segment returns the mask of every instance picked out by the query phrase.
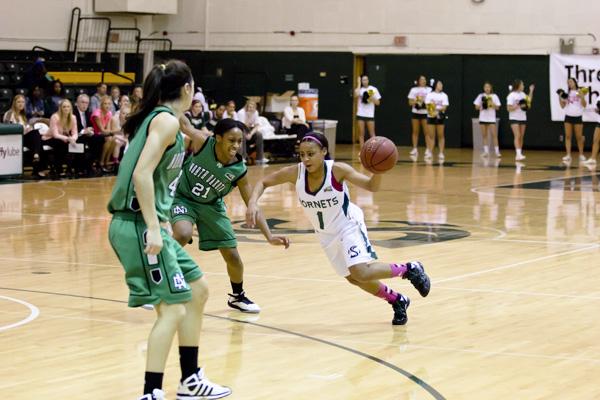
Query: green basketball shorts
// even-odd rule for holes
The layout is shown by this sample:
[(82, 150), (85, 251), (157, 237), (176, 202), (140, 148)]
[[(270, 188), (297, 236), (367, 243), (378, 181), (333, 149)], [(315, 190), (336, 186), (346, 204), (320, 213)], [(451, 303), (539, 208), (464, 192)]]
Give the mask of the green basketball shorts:
[(191, 201), (185, 198), (176, 196), (171, 207), (171, 223), (174, 225), (177, 221), (186, 220), (196, 224), (199, 234), (199, 250), (208, 251), (223, 248), (233, 248), (237, 247), (237, 240), (230, 220), (227, 215), (225, 205), (223, 201), (219, 201), (212, 204), (203, 204)]
[(130, 307), (136, 307), (146, 304), (157, 304), (163, 301), (168, 304), (183, 303), (190, 301), (192, 296), (191, 287), (187, 284), (202, 277), (202, 272), (195, 262), (169, 234), (166, 230), (161, 228), (163, 247), (159, 254), (152, 256), (144, 253), (146, 227), (141, 213), (125, 212), (114, 213), (109, 229), (109, 241), (124, 268), (126, 281), (130, 291), (128, 303)]

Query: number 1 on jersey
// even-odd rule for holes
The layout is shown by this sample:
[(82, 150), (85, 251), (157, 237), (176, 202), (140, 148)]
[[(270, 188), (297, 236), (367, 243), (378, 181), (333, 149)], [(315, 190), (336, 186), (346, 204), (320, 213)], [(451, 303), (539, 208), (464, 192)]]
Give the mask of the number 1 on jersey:
[(322, 231), (324, 228), (324, 226), (323, 215), (321, 211), (318, 211), (317, 214), (319, 222), (319, 227)]

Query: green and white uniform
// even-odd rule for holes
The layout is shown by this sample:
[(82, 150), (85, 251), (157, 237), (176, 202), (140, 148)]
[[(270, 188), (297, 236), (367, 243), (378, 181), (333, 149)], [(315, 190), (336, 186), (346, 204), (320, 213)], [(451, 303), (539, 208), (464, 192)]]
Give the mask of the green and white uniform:
[[(108, 207), (109, 212), (113, 214), (109, 230), (109, 240), (125, 270), (127, 283), (130, 289), (129, 306), (135, 307), (147, 304), (157, 304), (163, 301), (169, 304), (191, 301), (191, 289), (188, 283), (201, 277), (202, 273), (196, 264), (166, 230), (161, 228), (163, 247), (160, 253), (155, 256), (144, 254), (146, 227), (137, 199), (133, 181), (133, 173), (145, 145), (149, 127), (153, 118), (162, 112), (174, 113), (165, 106), (158, 106), (150, 113), (139, 127), (122, 160)], [(185, 153), (183, 136), (178, 132), (175, 143), (167, 148), (153, 173), (154, 191), (156, 211), (160, 222), (168, 222), (170, 209), (177, 180), (180, 175)]]
[(218, 161), (215, 151), (216, 138), (208, 137), (201, 149), (187, 160), (184, 165), (171, 210), (171, 220), (173, 224), (180, 220), (187, 220), (197, 225), (200, 239), (199, 248), (206, 251), (222, 248), (232, 248), (237, 247), (237, 240), (232, 226), (226, 212), (226, 208), (223, 198), (234, 189), (238, 181), (248, 173), (240, 155), (236, 155), (236, 160), (232, 163), (225, 165)]

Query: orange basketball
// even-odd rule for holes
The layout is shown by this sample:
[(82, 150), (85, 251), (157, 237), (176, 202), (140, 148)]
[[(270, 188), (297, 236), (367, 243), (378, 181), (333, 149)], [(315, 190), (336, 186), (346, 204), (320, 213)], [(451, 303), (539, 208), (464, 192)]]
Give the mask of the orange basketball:
[(366, 141), (360, 153), (361, 164), (368, 170), (373, 173), (383, 173), (393, 168), (396, 163), (398, 158), (398, 154), (396, 146), (392, 141), (387, 138), (380, 136), (376, 136)]

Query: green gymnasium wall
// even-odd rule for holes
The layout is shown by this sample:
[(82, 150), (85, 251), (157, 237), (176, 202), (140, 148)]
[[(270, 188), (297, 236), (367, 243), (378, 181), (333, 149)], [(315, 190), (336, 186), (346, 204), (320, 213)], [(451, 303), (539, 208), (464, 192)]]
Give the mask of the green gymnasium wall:
[[(470, 147), (472, 143), (471, 118), (478, 116), (471, 103), (482, 90), (483, 81), (490, 80), (503, 105), (498, 114), (501, 120), (499, 136), (502, 147), (511, 148), (513, 139), (507, 122), (508, 116), (505, 105), (509, 85), (515, 77), (521, 79), (528, 85), (532, 82), (536, 84), (533, 107), (528, 113), (528, 123), (525, 141), (525, 148), (552, 149), (561, 149), (562, 123), (550, 121), (549, 87), (549, 56), (509, 55), (367, 55), (365, 59), (365, 67), (373, 85), (379, 88), (383, 98), (376, 112), (377, 133), (389, 137), (399, 145), (410, 146), (410, 109), (407, 102), (407, 94), (419, 74), (441, 79), (450, 102), (446, 132), (446, 143), (448, 147)], [(339, 120), (337, 133), (338, 143), (351, 143), (352, 105), (351, 94), (355, 84), (353, 77), (353, 54), (340, 52), (227, 52), (173, 51), (168, 56), (185, 60), (193, 69), (195, 78), (209, 95), (213, 94), (217, 101), (233, 99), (241, 106), (245, 95), (261, 96), (268, 92), (282, 92), (286, 90), (296, 90), (298, 82), (310, 82), (311, 86), (319, 89), (319, 118)], [(587, 147), (591, 146), (592, 124), (585, 128)], [(346, 82), (341, 81), (342, 76), (349, 78)], [(158, 60), (164, 54), (157, 53)], [(223, 73), (217, 77), (217, 70)]]
[[(319, 89), (319, 118), (338, 120), (337, 138), (339, 142), (350, 143), (352, 135), (351, 125), (352, 102), (351, 91), (352, 87), (353, 57), (352, 53), (292, 52), (225, 52), (171, 51), (168, 56), (186, 61), (192, 69), (195, 79), (206, 94), (221, 102), (233, 99), (240, 108), (244, 103), (244, 96), (262, 96), (269, 92), (281, 93), (287, 90), (297, 90), (298, 82), (310, 82), (311, 86)], [(347, 76), (347, 83), (340, 82), (341, 76)], [(156, 53), (157, 59), (164, 58), (164, 53)], [(223, 75), (217, 76), (218, 69)], [(326, 73), (324, 77), (320, 76), (322, 72)]]

